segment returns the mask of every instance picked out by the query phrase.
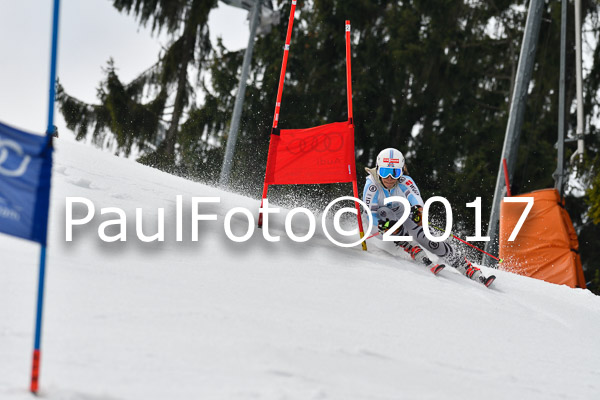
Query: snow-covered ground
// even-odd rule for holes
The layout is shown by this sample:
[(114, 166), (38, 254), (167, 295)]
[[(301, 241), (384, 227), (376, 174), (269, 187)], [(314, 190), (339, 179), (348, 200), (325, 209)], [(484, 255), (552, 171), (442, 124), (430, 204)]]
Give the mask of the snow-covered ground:
[[(437, 278), (427, 270), (370, 245), (369, 251), (335, 246), (328, 241), (319, 227), (314, 238), (304, 243), (293, 242), (284, 232), (284, 212), (271, 220), (270, 232), (282, 236), (279, 242), (269, 243), (258, 229), (247, 243), (235, 243), (226, 236), (223, 224), (225, 213), (236, 206), (256, 211), (259, 201), (174, 177), (82, 145), (57, 140), (54, 167), (42, 351), (41, 397), (54, 400), (189, 399), (600, 399), (600, 299), (586, 290), (572, 289), (498, 271), (493, 290), (470, 281), (447, 267)], [(33, 337), (39, 245), (1, 235), (0, 244), (0, 400), (31, 399), (28, 388)], [(80, 196), (94, 201), (97, 215), (88, 225), (74, 228), (74, 242), (65, 242), (65, 197)], [(99, 215), (102, 207), (121, 207), (127, 214), (127, 242), (104, 243), (98, 236), (97, 227), (115, 214)], [(220, 203), (199, 205), (202, 212), (218, 214), (218, 221), (200, 221), (199, 242), (191, 241), (189, 208), (192, 196), (222, 198)], [(136, 237), (135, 207), (144, 210), (144, 232), (149, 235), (156, 231), (157, 208), (165, 208), (165, 242), (144, 243)], [(183, 195), (183, 242), (176, 241), (176, 195)], [(240, 213), (233, 218), (233, 232), (240, 237), (248, 228)], [(305, 217), (295, 216), (294, 232), (299, 235), (307, 231)]]

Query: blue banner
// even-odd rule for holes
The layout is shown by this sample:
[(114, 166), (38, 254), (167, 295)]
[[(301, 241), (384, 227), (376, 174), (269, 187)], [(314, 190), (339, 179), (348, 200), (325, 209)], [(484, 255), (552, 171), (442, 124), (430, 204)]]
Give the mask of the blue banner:
[(52, 144), (50, 135), (43, 136), (27, 133), (0, 123), (0, 232), (37, 242), (46, 246), (47, 226), (52, 164)]

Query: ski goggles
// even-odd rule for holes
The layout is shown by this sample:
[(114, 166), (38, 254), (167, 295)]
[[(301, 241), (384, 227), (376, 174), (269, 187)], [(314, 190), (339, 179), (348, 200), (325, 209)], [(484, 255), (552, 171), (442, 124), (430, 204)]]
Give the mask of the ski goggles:
[(399, 179), (402, 175), (402, 169), (399, 168), (381, 167), (379, 168), (378, 169), (378, 175), (382, 178), (386, 178), (391, 176), (391, 177), (395, 179)]

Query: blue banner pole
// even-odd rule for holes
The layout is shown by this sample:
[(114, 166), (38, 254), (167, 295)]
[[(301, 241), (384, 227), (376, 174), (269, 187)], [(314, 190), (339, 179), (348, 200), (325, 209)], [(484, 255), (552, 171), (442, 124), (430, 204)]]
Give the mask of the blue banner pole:
[[(41, 247), (39, 269), (38, 292), (34, 346), (32, 365), (31, 384), (30, 389), (32, 393), (37, 394), (39, 387), (40, 359), (41, 355), (41, 339), (43, 306), (45, 279), (46, 251), (46, 243), (42, 243)], [(56, 73), (58, 38), (59, 12), (60, 0), (54, 0), (51, 53), (49, 91), (48, 114), (48, 122), (46, 135), (52, 135), (54, 124), (54, 113), (56, 90)]]

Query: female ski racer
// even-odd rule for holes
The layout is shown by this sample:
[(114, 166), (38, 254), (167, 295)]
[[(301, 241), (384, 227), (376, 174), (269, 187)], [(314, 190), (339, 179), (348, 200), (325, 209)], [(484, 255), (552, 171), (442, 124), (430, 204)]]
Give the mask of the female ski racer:
[(495, 276), (484, 277), (480, 269), (474, 266), (451, 246), (449, 240), (440, 242), (431, 241), (425, 236), (424, 229), (430, 229), (422, 226), (422, 212), (424, 203), (422, 199), (418, 188), (414, 181), (407, 173), (404, 156), (398, 149), (388, 148), (381, 151), (377, 157), (375, 168), (365, 168), (368, 174), (363, 193), (363, 200), (370, 209), (373, 219), (373, 223), (378, 229), (381, 234), (375, 237), (380, 238), (403, 216), (405, 206), (399, 201), (395, 201), (385, 204), (384, 199), (394, 196), (405, 197), (410, 205), (410, 217), (394, 232), (392, 236), (412, 236), (413, 242), (401, 241), (395, 241), (396, 246), (402, 248), (410, 255), (412, 259), (429, 267), (435, 275), (444, 268), (444, 264), (435, 264), (427, 258), (423, 248), (439, 257), (464, 275), (488, 286), (493, 282)]

